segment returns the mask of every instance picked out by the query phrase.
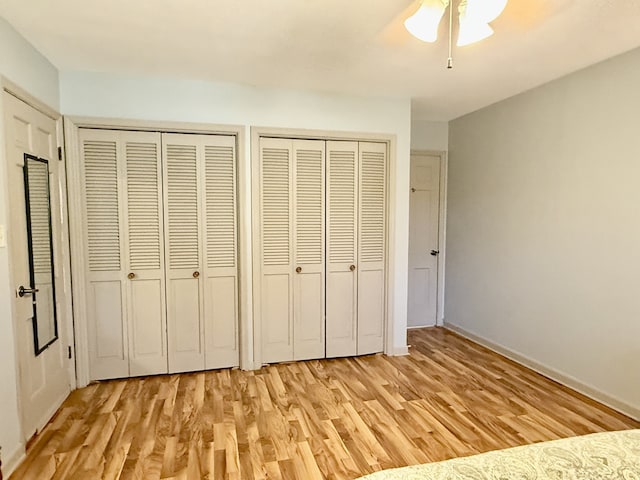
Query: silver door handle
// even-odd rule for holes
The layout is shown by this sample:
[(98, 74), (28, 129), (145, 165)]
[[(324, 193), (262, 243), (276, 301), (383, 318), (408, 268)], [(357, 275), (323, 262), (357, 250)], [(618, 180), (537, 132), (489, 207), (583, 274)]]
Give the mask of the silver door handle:
[(36, 288), (25, 288), (24, 286), (20, 286), (18, 289), (18, 295), (19, 297), (23, 297), (26, 295), (32, 295), (38, 292), (40, 290)]

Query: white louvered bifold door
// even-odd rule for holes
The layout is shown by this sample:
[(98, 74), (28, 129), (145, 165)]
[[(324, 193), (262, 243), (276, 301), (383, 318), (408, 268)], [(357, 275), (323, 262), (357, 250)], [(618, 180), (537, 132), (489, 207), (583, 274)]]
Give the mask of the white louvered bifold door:
[(293, 222), (292, 167), (293, 145), (291, 140), (284, 139), (260, 138), (259, 195), (259, 243), (258, 250), (259, 266), (260, 296), (257, 300), (256, 320), (260, 322), (261, 330), (262, 362), (269, 363), (293, 360), (294, 356), (293, 333), (293, 266)]
[(127, 268), (127, 292), (129, 356), (129, 375), (136, 376), (167, 373), (166, 323), (162, 196), (162, 174), (160, 134), (152, 132), (119, 132), (120, 147), (124, 165), (124, 225), (126, 234), (124, 238)]
[(162, 134), (163, 150), (165, 209), (166, 276), (167, 282), (167, 329), (170, 373), (203, 370), (205, 366), (204, 345), (204, 313), (202, 268), (203, 264), (201, 205), (202, 190), (201, 181), (203, 174), (199, 140), (189, 135), (177, 134)]
[(358, 331), (357, 354), (361, 355), (382, 352), (384, 345), (385, 293), (385, 262), (386, 182), (387, 144), (359, 142), (359, 180), (358, 263), (357, 267), (358, 277)]
[(87, 322), (91, 380), (96, 380), (129, 376), (126, 304), (126, 276), (124, 252), (124, 237), (123, 214), (124, 192), (120, 181), (123, 165), (118, 160), (120, 143), (117, 132), (80, 129), (79, 134), (83, 188), (85, 244), (87, 291)]
[(294, 360), (325, 358), (325, 323), (324, 319), (325, 299), (324, 293), (325, 287), (324, 262), (325, 252), (324, 229), (324, 183), (325, 141), (293, 140), (293, 147), (293, 248), (294, 269), (293, 280), (294, 320), (293, 343)]
[(151, 133), (80, 129), (80, 140), (84, 199), (85, 247), (87, 271), (87, 292), (89, 348), (90, 352), (90, 376), (93, 380), (163, 373), (167, 372), (163, 261), (159, 134)]
[(357, 236), (358, 214), (358, 142), (330, 141), (327, 144), (327, 198), (326, 202), (327, 216), (327, 266), (326, 289), (326, 357), (354, 356), (357, 352)]
[(205, 338), (205, 364), (207, 369), (233, 367), (239, 365), (238, 290), (238, 272), (237, 243), (238, 233), (237, 209), (236, 140), (234, 136), (223, 136), (203, 135), (199, 137), (204, 170), (201, 176), (203, 182), (202, 215), (204, 254), (204, 300), (205, 320), (204, 324)]

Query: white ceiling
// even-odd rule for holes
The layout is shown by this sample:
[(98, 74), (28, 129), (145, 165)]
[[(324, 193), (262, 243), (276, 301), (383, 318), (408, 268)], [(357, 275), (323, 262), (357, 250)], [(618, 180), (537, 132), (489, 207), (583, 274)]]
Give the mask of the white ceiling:
[(447, 70), (446, 20), (442, 22), (440, 40), (435, 44), (425, 44), (407, 35), (401, 23), (418, 4), (409, 0), (103, 0), (0, 0), (0, 14), (61, 70), (87, 70), (105, 72), (159, 75), (277, 87), (389, 97), (411, 97), (415, 116), (422, 119), (449, 120), (604, 59), (640, 46), (640, 0), (511, 0), (502, 16), (492, 23), (497, 34), (488, 40), (454, 51), (455, 69)]

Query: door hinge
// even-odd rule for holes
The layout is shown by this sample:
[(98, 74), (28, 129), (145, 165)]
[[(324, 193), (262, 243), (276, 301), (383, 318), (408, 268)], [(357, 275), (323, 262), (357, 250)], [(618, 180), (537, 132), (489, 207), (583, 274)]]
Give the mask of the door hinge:
[(60, 145), (58, 148), (58, 160), (62, 161), (62, 148)]
[(72, 351), (71, 346), (68, 346), (68, 359), (71, 359), (72, 357)]

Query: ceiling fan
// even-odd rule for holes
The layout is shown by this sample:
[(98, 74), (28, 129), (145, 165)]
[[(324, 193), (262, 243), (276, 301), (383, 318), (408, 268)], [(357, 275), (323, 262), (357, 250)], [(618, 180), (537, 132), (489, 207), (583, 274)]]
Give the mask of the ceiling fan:
[[(480, 41), (493, 35), (494, 31), (489, 24), (501, 15), (507, 4), (508, 0), (458, 0), (457, 7), (459, 22), (457, 46), (465, 46)], [(410, 16), (404, 20), (404, 26), (409, 33), (420, 40), (431, 43), (437, 40), (439, 25), (448, 7), (449, 11), (449, 56), (446, 68), (453, 68), (452, 48), (454, 7), (455, 0), (421, 0), (418, 9)]]

